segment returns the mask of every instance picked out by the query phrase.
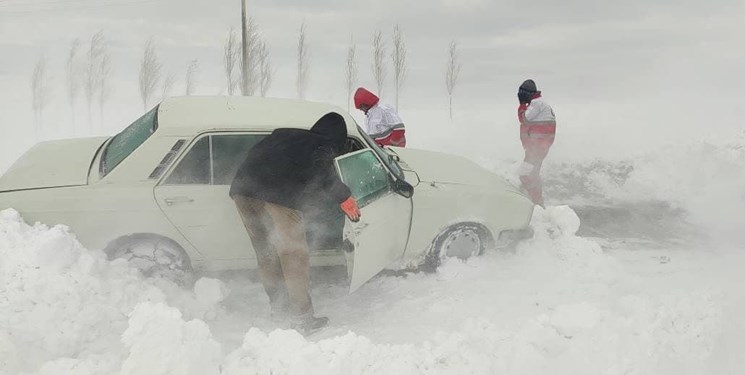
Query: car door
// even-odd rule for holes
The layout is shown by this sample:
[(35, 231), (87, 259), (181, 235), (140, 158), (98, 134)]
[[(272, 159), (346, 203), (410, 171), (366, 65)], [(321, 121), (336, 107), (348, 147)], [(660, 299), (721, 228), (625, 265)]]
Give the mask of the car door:
[(412, 203), (410, 198), (405, 198), (394, 191), (393, 177), (371, 149), (364, 149), (336, 158), (337, 170), (343, 182), (349, 187), (361, 210), (361, 218), (357, 223), (347, 222), (352, 231), (348, 231), (347, 236), (355, 246), (353, 253), (348, 256), (348, 269), (350, 269), (350, 292), (355, 290), (386, 267), (399, 259), (403, 254), (408, 240), (412, 213)]
[(196, 139), (188, 150), (177, 162), (154, 189), (154, 193), (157, 203), (168, 218), (190, 243), (196, 247), (206, 260), (223, 260), (255, 258), (251, 243), (235, 205), (228, 195), (231, 182), (240, 164), (245, 157), (249, 149), (266, 136), (262, 134), (216, 133), (202, 136)]

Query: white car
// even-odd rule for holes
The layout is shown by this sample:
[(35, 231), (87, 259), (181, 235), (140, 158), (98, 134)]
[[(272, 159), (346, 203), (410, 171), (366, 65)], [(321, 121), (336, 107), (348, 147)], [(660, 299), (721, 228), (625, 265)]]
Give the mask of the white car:
[(363, 217), (356, 224), (340, 218), (314, 224), (326, 227), (339, 241), (316, 241), (311, 251), (311, 265), (347, 265), (352, 291), (386, 267), (409, 267), (421, 264), (437, 265), (441, 257), (477, 255), (515, 231), (527, 229), (533, 210), (533, 203), (513, 185), (466, 159), (442, 153), (402, 148), (380, 148), (359, 128), (349, 114), (334, 106), (303, 101), (246, 97), (184, 97), (167, 99), (115, 136), (50, 141), (37, 144), (24, 154), (0, 179), (0, 209), (15, 208), (29, 221), (68, 225), (86, 248), (106, 250), (110, 257), (125, 257), (137, 263), (144, 272), (241, 269), (256, 267), (255, 253), (233, 201), (228, 196), (229, 186), (248, 149), (276, 128), (287, 127), (309, 129), (319, 117), (331, 111), (343, 115), (348, 128), (348, 152), (336, 160), (338, 172), (359, 203)]

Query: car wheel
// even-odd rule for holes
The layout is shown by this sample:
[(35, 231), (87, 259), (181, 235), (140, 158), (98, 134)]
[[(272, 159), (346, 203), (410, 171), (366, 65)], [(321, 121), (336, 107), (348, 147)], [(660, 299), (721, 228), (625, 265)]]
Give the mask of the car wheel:
[(135, 235), (115, 241), (107, 252), (110, 259), (123, 258), (138, 269), (144, 276), (167, 279), (181, 285), (188, 285), (192, 280), (192, 270), (189, 258), (177, 243), (169, 239), (152, 235)]
[(481, 255), (485, 249), (493, 244), (493, 238), (488, 230), (483, 225), (476, 223), (460, 223), (449, 227), (435, 238), (423, 264), (423, 270), (434, 272), (441, 263), (443, 258), (456, 257), (460, 259), (465, 259), (475, 256)]

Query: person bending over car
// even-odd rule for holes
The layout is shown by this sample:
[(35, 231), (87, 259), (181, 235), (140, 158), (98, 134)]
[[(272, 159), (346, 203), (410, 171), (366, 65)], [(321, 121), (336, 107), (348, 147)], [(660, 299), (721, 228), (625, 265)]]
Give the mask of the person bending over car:
[(342, 116), (336, 113), (328, 113), (320, 118), (310, 130), (283, 128), (277, 129), (251, 149), (236, 173), (229, 192), (236, 205), (250, 238), (256, 253), (261, 281), (269, 298), (273, 319), (289, 318), (292, 328), (305, 333), (318, 329), (328, 324), (328, 317), (315, 317), (311, 300), (309, 282), (309, 250), (304, 219), (306, 212), (317, 212), (319, 202), (331, 202), (325, 209), (341, 210), (353, 221), (359, 220), (360, 211), (349, 189), (339, 178), (334, 167), (334, 158), (342, 154), (347, 135), (346, 125)]

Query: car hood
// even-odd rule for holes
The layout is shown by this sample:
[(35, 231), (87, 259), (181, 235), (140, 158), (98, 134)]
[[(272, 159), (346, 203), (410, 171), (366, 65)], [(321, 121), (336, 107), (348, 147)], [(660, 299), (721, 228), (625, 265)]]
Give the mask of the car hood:
[(6, 191), (80, 185), (86, 185), (91, 164), (96, 154), (108, 137), (96, 137), (42, 142), (35, 145), (19, 158), (0, 178), (0, 191)]
[(421, 181), (426, 182), (445, 183), (478, 186), (493, 188), (499, 188), (521, 194), (517, 188), (501, 177), (491, 172), (468, 159), (450, 154), (406, 148), (388, 148), (399, 157), (403, 168), (415, 172)]

